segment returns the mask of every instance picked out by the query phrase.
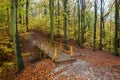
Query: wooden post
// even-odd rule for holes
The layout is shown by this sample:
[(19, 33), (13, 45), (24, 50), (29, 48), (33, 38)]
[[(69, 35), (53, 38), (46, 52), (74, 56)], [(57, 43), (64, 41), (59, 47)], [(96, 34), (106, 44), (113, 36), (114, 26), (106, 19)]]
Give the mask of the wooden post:
[(74, 55), (73, 52), (73, 46), (70, 46), (70, 56), (72, 57)]
[(55, 44), (54, 49), (54, 54), (52, 59), (55, 60), (57, 57), (57, 48)]

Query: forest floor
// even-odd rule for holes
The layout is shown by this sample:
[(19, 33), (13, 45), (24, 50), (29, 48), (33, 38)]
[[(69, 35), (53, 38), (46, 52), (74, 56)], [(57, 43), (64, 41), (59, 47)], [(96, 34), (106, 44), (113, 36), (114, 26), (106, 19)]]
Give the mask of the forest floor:
[[(69, 39), (68, 44), (76, 46), (75, 47), (75, 52), (74, 50), (76, 60), (74, 61), (61, 62), (57, 63), (53, 61), (49, 58), (43, 59), (41, 60), (40, 61), (38, 56), (39, 56), (38, 52), (44, 53), (38, 49), (34, 44), (33, 46), (33, 40), (43, 40), (43, 41), (47, 39), (49, 40), (49, 34), (45, 33), (47, 32), (35, 31), (30, 31), (30, 37), (27, 39), (25, 39), (21, 38), (21, 47), (22, 53), (27, 54), (27, 57), (24, 57), (25, 69), (21, 72), (19, 74), (15, 75), (12, 77), (6, 78), (5, 80), (42, 80), (120, 80), (120, 57), (117, 57), (109, 53), (109, 52), (97, 50), (95, 52), (91, 49), (85, 49), (87, 48), (82, 49), (77, 46), (76, 41), (72, 40), (70, 40)], [(57, 36), (56, 36), (55, 40), (61, 42), (62, 42), (59, 37), (58, 39)], [(29, 57), (28, 55), (29, 53)]]

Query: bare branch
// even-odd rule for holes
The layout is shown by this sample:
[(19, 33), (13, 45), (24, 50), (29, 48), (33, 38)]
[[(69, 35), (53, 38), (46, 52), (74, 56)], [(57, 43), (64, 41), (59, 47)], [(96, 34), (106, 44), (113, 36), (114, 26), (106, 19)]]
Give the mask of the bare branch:
[(114, 5), (115, 1), (110, 5), (110, 7), (108, 11), (103, 17), (103, 19), (107, 17), (105, 16), (108, 16), (111, 12)]

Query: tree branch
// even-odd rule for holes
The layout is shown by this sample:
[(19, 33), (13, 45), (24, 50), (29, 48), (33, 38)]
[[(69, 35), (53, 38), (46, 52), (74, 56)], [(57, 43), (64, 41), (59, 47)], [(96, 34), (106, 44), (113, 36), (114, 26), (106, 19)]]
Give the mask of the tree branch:
[(111, 13), (113, 6), (115, 2), (113, 2), (111, 6), (110, 4), (110, 7), (108, 11), (103, 17), (104, 20), (106, 17), (107, 16)]

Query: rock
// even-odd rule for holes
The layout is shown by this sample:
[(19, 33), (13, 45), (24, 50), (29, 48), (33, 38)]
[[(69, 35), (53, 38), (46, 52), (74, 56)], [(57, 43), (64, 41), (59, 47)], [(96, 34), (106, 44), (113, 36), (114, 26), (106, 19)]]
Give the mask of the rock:
[(37, 62), (40, 60), (42, 59), (40, 58), (42, 58), (44, 53), (36, 46), (33, 48), (36, 49), (35, 52), (31, 53), (27, 60), (27, 61), (32, 63)]

